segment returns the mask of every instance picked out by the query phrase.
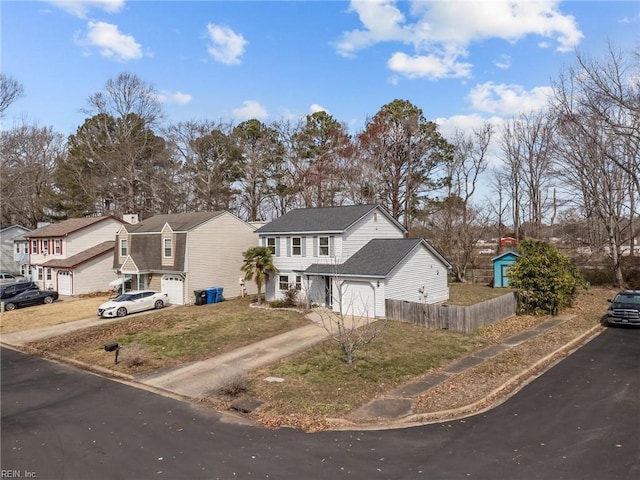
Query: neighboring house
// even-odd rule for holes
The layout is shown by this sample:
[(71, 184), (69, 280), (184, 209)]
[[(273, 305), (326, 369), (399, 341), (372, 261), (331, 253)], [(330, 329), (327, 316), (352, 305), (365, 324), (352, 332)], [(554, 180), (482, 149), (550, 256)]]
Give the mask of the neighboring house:
[(299, 290), (308, 303), (331, 307), (335, 311), (367, 317), (385, 317), (385, 299), (391, 299), (435, 303), (445, 301), (449, 298), (447, 275), (450, 264), (425, 239), (405, 239), (406, 230), (384, 209), (378, 205), (355, 205), (349, 206), (302, 209), (294, 210), (256, 230), (260, 244), (270, 248), (274, 256), (273, 262), (280, 272), (270, 276), (265, 288), (266, 301), (282, 299), (286, 291), (292, 288)]
[(10, 272), (16, 274), (25, 274), (25, 272), (21, 271), (20, 267), (28, 258), (28, 253), (24, 254), (21, 250), (17, 252), (14, 244), (14, 240), (27, 234), (31, 229), (20, 225), (13, 225), (4, 225), (0, 226), (0, 270)]
[(13, 250), (14, 260), (18, 266), (18, 271), (26, 280), (31, 280), (31, 268), (29, 264), (29, 243), (27, 239), (23, 236), (18, 236), (13, 239), (14, 250)]
[[(157, 215), (134, 225), (123, 225), (119, 231), (116, 240), (116, 248), (112, 261), (112, 268), (123, 276), (133, 289), (152, 289), (167, 293), (171, 304), (195, 304), (194, 291), (214, 287), (222, 287), (224, 297), (240, 296), (244, 285), (242, 268), (245, 250), (257, 245), (253, 227), (227, 211), (180, 214)], [(247, 282), (248, 294), (257, 292), (251, 281)]]
[(112, 266), (115, 235), (125, 222), (114, 216), (76, 218), (54, 223), (30, 232), (25, 236), (29, 246), (29, 263), (31, 267), (31, 278), (42, 290), (56, 290), (62, 295), (75, 295), (105, 291), (109, 290), (109, 283), (117, 278), (113, 271)]

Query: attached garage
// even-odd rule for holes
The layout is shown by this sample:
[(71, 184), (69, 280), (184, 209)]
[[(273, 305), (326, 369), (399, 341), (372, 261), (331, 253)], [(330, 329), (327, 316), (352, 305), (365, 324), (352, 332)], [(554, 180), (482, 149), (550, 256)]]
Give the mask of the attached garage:
[(170, 304), (175, 305), (185, 305), (184, 284), (184, 279), (179, 275), (164, 275), (162, 278), (161, 287), (161, 291), (168, 294)]
[(72, 276), (70, 271), (66, 270), (62, 270), (57, 272), (58, 284), (58, 293), (61, 295), (72, 295)]
[(347, 280), (342, 281), (338, 280), (337, 284), (342, 286), (338, 287), (341, 291), (342, 301), (342, 306), (344, 313), (358, 317), (376, 317), (375, 300), (375, 292), (373, 286), (370, 282), (353, 281)]

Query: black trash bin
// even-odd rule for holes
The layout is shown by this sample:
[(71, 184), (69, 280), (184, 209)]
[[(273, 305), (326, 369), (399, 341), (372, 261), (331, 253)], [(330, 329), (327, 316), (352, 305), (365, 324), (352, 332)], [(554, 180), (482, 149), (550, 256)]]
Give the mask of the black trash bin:
[(195, 297), (195, 305), (205, 305), (207, 302), (207, 291), (205, 290), (196, 290), (194, 291)]

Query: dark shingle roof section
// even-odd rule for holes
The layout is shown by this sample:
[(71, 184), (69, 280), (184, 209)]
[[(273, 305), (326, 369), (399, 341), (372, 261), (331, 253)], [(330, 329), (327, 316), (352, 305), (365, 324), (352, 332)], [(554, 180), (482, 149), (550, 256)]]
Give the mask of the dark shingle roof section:
[(276, 219), (264, 226), (256, 230), (257, 233), (293, 233), (316, 232), (340, 232), (344, 231), (365, 215), (379, 207), (378, 205), (372, 204), (366, 205), (356, 205), (332, 207), (309, 208), (297, 209), (291, 211)]
[(112, 240), (103, 242), (79, 253), (64, 259), (53, 259), (46, 262), (42, 265), (43, 267), (60, 268), (74, 268), (83, 263), (107, 253), (112, 253), (116, 242)]
[(112, 216), (102, 216), (98, 217), (93, 217), (73, 218), (51, 224), (32, 231), (24, 235), (29, 238), (39, 238), (62, 237), (102, 221), (109, 219), (114, 219), (124, 223), (122, 220)]
[(222, 211), (215, 211), (213, 212), (204, 212), (156, 215), (131, 226), (127, 225), (127, 232), (132, 233), (154, 233), (161, 232), (166, 223), (168, 224), (174, 232), (186, 232), (226, 212)]
[(340, 265), (313, 264), (304, 272), (310, 274), (324, 274), (385, 277), (408, 255), (412, 252), (414, 248), (423, 242), (421, 238), (403, 239), (374, 239), (370, 241), (344, 263)]
[(422, 244), (449, 269), (451, 265), (427, 240), (420, 238), (402, 238), (400, 239), (374, 239), (370, 241), (342, 264), (338, 265), (324, 264), (313, 264), (305, 270), (304, 274), (327, 275), (364, 276), (384, 278), (392, 272), (395, 267), (415, 249), (418, 245)]

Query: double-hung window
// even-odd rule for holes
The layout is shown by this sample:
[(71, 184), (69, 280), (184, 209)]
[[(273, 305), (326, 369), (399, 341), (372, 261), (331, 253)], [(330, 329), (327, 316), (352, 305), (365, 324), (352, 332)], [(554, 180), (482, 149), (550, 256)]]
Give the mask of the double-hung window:
[(274, 237), (267, 237), (267, 248), (270, 250), (271, 254), (275, 256), (276, 254), (276, 238)]
[(295, 288), (298, 292), (299, 291), (302, 289), (302, 276), (300, 275), (296, 275), (295, 278)]
[(59, 239), (55, 239), (54, 244), (54, 252), (56, 255), (60, 255), (61, 253), (61, 240)]
[(319, 237), (318, 242), (319, 252), (319, 256), (329, 256), (330, 254), (330, 246), (329, 237)]
[(279, 290), (283, 291), (287, 291), (289, 288), (289, 280), (287, 275), (280, 275), (279, 278)]
[(292, 240), (292, 255), (297, 256), (301, 256), (302, 254), (302, 238), (300, 237), (294, 237), (290, 240)]
[(126, 257), (128, 254), (128, 240), (126, 239), (121, 239), (120, 242), (120, 256), (122, 257)]
[(164, 256), (165, 258), (169, 258), (172, 257), (172, 239), (166, 237), (163, 241), (164, 251), (163, 250)]

